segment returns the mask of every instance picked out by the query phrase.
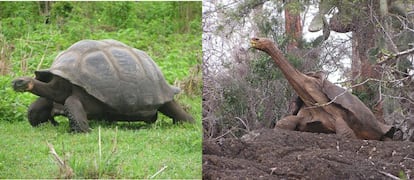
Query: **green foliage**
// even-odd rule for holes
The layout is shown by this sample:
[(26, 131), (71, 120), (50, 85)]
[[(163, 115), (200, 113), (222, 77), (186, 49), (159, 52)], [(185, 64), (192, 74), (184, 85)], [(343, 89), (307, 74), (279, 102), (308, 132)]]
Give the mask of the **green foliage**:
[[(1, 33), (9, 43), (16, 46), (11, 58), (13, 72), (27, 74), (31, 74), (34, 70), (48, 68), (57, 54), (67, 48), (72, 44), (82, 39), (96, 39), (113, 38), (121, 41), (129, 45), (145, 51), (153, 58), (162, 69), (175, 69), (181, 71), (164, 71), (168, 80), (171, 84), (177, 79), (181, 79), (188, 75), (188, 69), (201, 63), (201, 14), (196, 12), (201, 12), (201, 2), (167, 2), (163, 3), (145, 2), (54, 2), (51, 11), (50, 24), (45, 24), (40, 20), (36, 23), (31, 23), (30, 19), (25, 16), (28, 12), (18, 16), (18, 14), (3, 13)], [(11, 9), (17, 9), (16, 4), (25, 7), (34, 4), (27, 2), (14, 2), (6, 3), (2, 2), (2, 6), (11, 6)], [(32, 9), (30, 17), (35, 16), (39, 19), (44, 19)], [(27, 7), (20, 10), (27, 10)]]
[(300, 69), (301, 65), (302, 67), (303, 62), (304, 61), (295, 54), (287, 53), (289, 54), (286, 54), (287, 61), (288, 60), (291, 64), (291, 65), (297, 69)]
[[(21, 121), (26, 120), (26, 112), (29, 105), (35, 98), (35, 96), (31, 94), (19, 94), (13, 91), (12, 86), (11, 88), (12, 83), (11, 83), (13, 78), (10, 76), (0, 76), (0, 93), (2, 94), (2, 98), (0, 98), (0, 120), (3, 121), (13, 122), (16, 121)], [(19, 66), (20, 64), (21, 63), (11, 62), (13, 66), (16, 63), (16, 66)]]
[(108, 23), (108, 25), (113, 26), (119, 28), (124, 28), (128, 27), (128, 24), (134, 23), (133, 19), (135, 18), (134, 15), (135, 15), (133, 10), (134, 6), (132, 3), (128, 2), (106, 2), (103, 7), (102, 16), (103, 14), (103, 21)]
[(216, 112), (220, 117), (220, 119), (217, 126), (221, 128), (224, 134), (228, 130), (232, 130), (232, 133), (239, 137), (246, 132), (242, 130), (247, 128), (236, 118), (241, 118), (245, 119), (245, 116), (250, 113), (248, 109), (249, 103), (249, 98), (247, 94), (249, 86), (247, 85), (248, 83), (241, 80), (242, 79), (236, 78), (238, 79), (227, 79), (222, 82), (226, 84), (221, 91), (223, 99), (220, 103), (220, 106)]
[[(0, 133), (5, 140), (1, 142), (1, 147), (8, 147), (0, 150), (0, 178), (62, 178), (58, 167), (49, 153), (46, 141), (54, 145), (58, 154), (65, 158), (74, 171), (76, 178), (149, 178), (166, 165), (165, 170), (154, 178), (201, 178), (201, 82), (201, 71), (189, 71), (201, 65), (201, 2), (60, 2), (52, 2), (49, 16), (40, 12), (40, 2), (0, 2), (0, 32), (1, 42), (14, 48), (6, 55), (9, 62), (10, 75), (0, 76), (1, 95), (0, 102)], [(144, 123), (120, 123), (109, 125), (94, 121), (91, 122), (92, 132), (88, 134), (68, 134), (68, 120), (62, 116), (57, 119), (61, 124), (57, 127), (47, 124), (37, 128), (32, 128), (27, 121), (26, 115), (28, 107), (37, 97), (29, 93), (17, 93), (12, 90), (11, 81), (17, 76), (34, 76), (34, 70), (49, 68), (57, 54), (66, 49), (74, 43), (83, 39), (115, 39), (147, 52), (159, 66), (170, 84), (184, 85), (188, 82), (196, 83), (195, 87), (200, 89), (190, 94), (181, 93), (176, 99), (198, 122), (194, 125), (172, 125), (171, 119), (161, 115), (155, 124), (148, 125)], [(102, 126), (102, 157), (98, 152), (98, 126)], [(116, 135), (118, 144), (113, 144)], [(120, 130), (115, 133), (116, 125)], [(115, 146), (117, 151), (112, 151)], [(4, 54), (0, 54), (2, 59)]]
[(26, 2), (23, 7), (21, 2), (0, 2), (0, 22), (1, 20), (0, 27), (0, 32), (9, 38), (15, 38), (23, 36), (32, 31), (36, 28), (30, 24), (36, 24), (42, 22), (41, 16), (32, 12), (37, 12), (37, 4), (34, 2)]
[(250, 80), (249, 81), (253, 83), (257, 82), (260, 80), (274, 80), (284, 78), (282, 73), (275, 65), (272, 59), (269, 57), (262, 56), (262, 57), (252, 62), (251, 67), (252, 65), (252, 73), (253, 73)]
[(224, 105), (222, 111), (225, 112), (237, 112), (241, 114), (243, 114), (243, 112), (239, 112), (246, 110), (247, 106), (247, 96), (246, 98), (245, 93), (247, 90), (247, 86), (243, 85), (243, 83), (239, 82), (235, 82), (229, 83), (225, 90), (224, 88), (223, 94), (224, 100)]
[[(252, 72), (251, 76), (247, 77), (249, 82), (256, 85), (258, 85), (254, 83), (261, 81), (278, 80), (284, 79), (285, 78), (283, 74), (277, 66), (276, 66), (271, 58), (267, 56), (263, 56), (252, 62), (251, 66), (252, 68)], [(290, 54), (287, 54), (286, 57), (289, 62), (296, 68), (299, 69), (302, 65), (302, 60), (294, 55)]]
[(201, 33), (201, 2), (165, 2), (161, 3), (157, 2), (57, 2), (53, 5), (52, 12), (52, 20), (61, 25), (68, 22), (68, 20), (73, 20), (78, 23), (84, 23), (88, 27), (93, 29), (100, 28), (111, 31), (118, 29), (132, 28), (139, 29), (139, 32), (146, 32), (150, 34), (167, 35), (178, 33)]
[(291, 1), (287, 3), (286, 3), (284, 7), (287, 10), (291, 13), (294, 14), (300, 14), (304, 9), (303, 2), (297, 1)]
[(402, 180), (407, 180), (408, 179), (406, 174), (405, 174), (403, 170), (400, 170), (399, 174), (399, 178)]
[(71, 14), (73, 7), (71, 3), (67, 1), (56, 1), (58, 2), (54, 2), (54, 3), (51, 10), (51, 15), (53, 19), (54, 17), (56, 21), (57, 20), (60, 18), (68, 18)]
[[(376, 94), (372, 92), (376, 92), (381, 84), (377, 82), (373, 81), (368, 81), (364, 83), (364, 86), (360, 86), (360, 88), (358, 88), (354, 89), (352, 93), (356, 96), (366, 105), (370, 108), (374, 107), (374, 105), (378, 102), (376, 102), (372, 100), (376, 99)], [(360, 79), (357, 80), (360, 81), (362, 80)], [(359, 83), (361, 82), (357, 82)]]
[(9, 121), (7, 122), (21, 121), (26, 119), (26, 114), (27, 108), (29, 103), (34, 100), (35, 96), (30, 94), (17, 94), (12, 90), (11, 85), (11, 81), (12, 79), (10, 77), (0, 76), (0, 93), (2, 94), (2, 98), (0, 98), (0, 107), (1, 121)]
[(22, 4), (18, 2), (7, 2), (3, 1), (1, 2), (0, 3), (0, 9), (1, 9), (0, 13), (0, 17), (4, 18), (7, 17), (17, 17), (22, 16), (30, 18), (34, 18), (38, 16), (31, 16), (33, 15), (37, 15), (32, 13), (35, 12), (37, 12), (38, 8), (37, 3), (35, 2), (28, 2), (23, 5), (25, 6), (22, 6)]

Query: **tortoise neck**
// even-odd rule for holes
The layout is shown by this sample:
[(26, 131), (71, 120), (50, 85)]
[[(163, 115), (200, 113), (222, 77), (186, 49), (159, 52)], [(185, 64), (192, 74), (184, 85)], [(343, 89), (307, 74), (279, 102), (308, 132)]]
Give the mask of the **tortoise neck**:
[(279, 68), (282, 72), (285, 77), (288, 81), (289, 83), (299, 95), (300, 97), (302, 88), (301, 87), (303, 82), (301, 81), (303, 80), (305, 75), (293, 67), (286, 59), (281, 51), (273, 44), (269, 44), (263, 51), (270, 55), (274, 62)]
[(43, 82), (36, 79), (32, 79), (33, 83), (33, 88), (29, 91), (32, 93), (41, 97), (44, 97), (52, 101), (57, 102), (63, 104), (66, 99), (71, 93), (71, 84), (66, 80), (57, 76), (56, 76), (49, 82)]

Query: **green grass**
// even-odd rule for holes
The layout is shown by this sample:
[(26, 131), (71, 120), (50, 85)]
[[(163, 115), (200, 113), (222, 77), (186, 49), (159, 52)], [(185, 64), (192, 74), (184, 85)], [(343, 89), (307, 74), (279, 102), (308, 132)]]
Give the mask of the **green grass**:
[[(8, 122), (0, 120), (0, 135), (2, 139), (0, 143), (0, 178), (62, 178), (63, 174), (50, 152), (47, 142), (54, 145), (55, 150), (62, 159), (66, 159), (67, 163), (73, 170), (75, 175), (71, 178), (149, 178), (159, 172), (154, 178), (201, 178), (201, 123), (200, 116), (196, 114), (197, 124), (182, 124), (174, 125), (169, 118), (162, 115), (156, 123), (149, 125), (140, 122), (108, 124), (97, 122), (91, 122), (92, 132), (87, 134), (76, 134), (68, 133), (68, 123), (66, 118), (59, 118), (60, 124), (57, 128), (48, 123), (36, 128), (32, 128), (27, 121)], [(101, 140), (101, 151), (99, 151), (99, 128)], [(201, 104), (197, 99), (191, 104)], [(201, 105), (195, 109), (201, 110)]]
[[(74, 172), (73, 178), (201, 178), (201, 146), (202, 142), (201, 113), (201, 71), (195, 71), (201, 64), (202, 45), (201, 14), (201, 2), (90, 2), (86, 3), (72, 2), (53, 2), (51, 8), (50, 22), (45, 24), (46, 16), (38, 11), (42, 2), (0, 2), (0, 7), (4, 7), (0, 13), (0, 46), (1, 52), (0, 61), (5, 64), (0, 67), (6, 73), (0, 76), (0, 162), (0, 178), (65, 178), (64, 173), (59, 167), (47, 144), (52, 144), (58, 154)], [(118, 40), (130, 46), (147, 52), (160, 68), (169, 83), (180, 85), (183, 91), (175, 98), (196, 120), (196, 124), (187, 124), (173, 125), (171, 119), (160, 115), (156, 123), (150, 125), (138, 122), (109, 124), (91, 121), (92, 132), (87, 134), (68, 134), (68, 120), (63, 117), (59, 118), (60, 125), (57, 127), (47, 124), (32, 129), (27, 120), (27, 108), (37, 97), (29, 93), (15, 93), (11, 87), (11, 82), (14, 78), (22, 76), (34, 76), (34, 70), (49, 68), (57, 54), (81, 39), (109, 39)]]

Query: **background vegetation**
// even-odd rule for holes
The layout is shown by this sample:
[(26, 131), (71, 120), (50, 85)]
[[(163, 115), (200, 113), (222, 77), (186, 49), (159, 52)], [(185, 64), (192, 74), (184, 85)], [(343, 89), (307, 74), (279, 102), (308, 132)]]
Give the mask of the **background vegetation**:
[[(0, 109), (0, 147), (0, 178), (140, 178), (201, 178), (201, 61), (201, 2), (0, 2)], [(69, 134), (67, 118), (59, 118), (60, 125), (56, 127), (46, 124), (38, 128), (30, 127), (26, 115), (27, 108), (36, 97), (28, 93), (14, 93), (11, 87), (12, 79), (19, 76), (32, 76), (35, 70), (48, 68), (58, 53), (64, 50), (74, 43), (83, 39), (116, 39), (130, 46), (146, 51), (160, 67), (169, 83), (180, 87), (184, 90), (176, 99), (196, 118), (197, 124), (173, 125), (171, 119), (161, 116), (155, 124), (131, 123), (103, 124), (99, 122), (92, 122), (93, 131), (88, 134)], [(57, 165), (47, 146), (47, 142), (53, 144), (56, 151), (69, 167), (73, 169), (72, 175)]]

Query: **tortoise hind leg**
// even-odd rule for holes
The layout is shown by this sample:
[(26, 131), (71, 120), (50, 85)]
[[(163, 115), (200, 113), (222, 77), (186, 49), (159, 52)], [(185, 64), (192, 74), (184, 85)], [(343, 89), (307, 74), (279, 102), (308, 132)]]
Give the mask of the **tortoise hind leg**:
[(172, 118), (174, 123), (181, 122), (188, 122), (193, 123), (195, 122), (192, 116), (190, 115), (186, 112), (184, 110), (179, 104), (174, 101), (170, 101), (161, 106), (158, 110), (165, 115), (171, 118)]
[(51, 115), (49, 119), (50, 122), (55, 126), (57, 126), (59, 123), (53, 118), (56, 116), (65, 115), (64, 110), (64, 106), (60, 104), (56, 103), (53, 103), (53, 107), (51, 111)]
[(39, 97), (38, 99), (31, 104), (28, 110), (28, 119), (30, 124), (34, 127), (46, 122), (49, 121), (54, 125), (58, 125), (58, 122), (55, 121), (52, 114), (53, 104), (53, 102), (43, 97)]
[(340, 136), (341, 137), (352, 138), (356, 139), (357, 137), (355, 133), (354, 132), (342, 118), (337, 118), (335, 122), (335, 128), (336, 134)]
[(156, 114), (154, 116), (150, 118), (145, 120), (144, 122), (150, 124), (155, 123), (158, 117), (158, 113), (154, 113)]
[(71, 131), (76, 132), (88, 132), (90, 131), (89, 126), (87, 120), (87, 115), (80, 100), (79, 101), (78, 97), (71, 95), (73, 96), (70, 96), (65, 100), (64, 109), (66, 116), (68, 117)]

